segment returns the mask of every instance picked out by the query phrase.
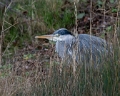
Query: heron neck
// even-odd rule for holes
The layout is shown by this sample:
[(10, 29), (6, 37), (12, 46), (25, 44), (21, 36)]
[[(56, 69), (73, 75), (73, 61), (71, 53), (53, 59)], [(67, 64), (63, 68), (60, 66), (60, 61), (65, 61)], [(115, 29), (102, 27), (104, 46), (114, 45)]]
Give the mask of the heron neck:
[(61, 35), (60, 38), (62, 38), (58, 41), (63, 41), (68, 42), (73, 41), (71, 40), (75, 38), (75, 37), (71, 35)]

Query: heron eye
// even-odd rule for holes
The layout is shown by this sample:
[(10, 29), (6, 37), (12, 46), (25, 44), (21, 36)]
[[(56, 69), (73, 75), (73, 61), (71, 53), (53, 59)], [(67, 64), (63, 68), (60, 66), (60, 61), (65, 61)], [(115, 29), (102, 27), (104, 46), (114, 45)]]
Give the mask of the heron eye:
[(59, 37), (61, 35), (59, 34), (55, 34), (56, 37)]

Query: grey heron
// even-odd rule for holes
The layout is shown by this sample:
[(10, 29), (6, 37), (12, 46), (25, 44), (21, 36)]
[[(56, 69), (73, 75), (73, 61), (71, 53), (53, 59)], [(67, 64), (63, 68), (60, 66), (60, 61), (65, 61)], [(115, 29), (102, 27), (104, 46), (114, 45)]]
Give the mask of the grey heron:
[(104, 60), (106, 56), (107, 57), (106, 53), (107, 54), (109, 53), (108, 42), (107, 44), (106, 40), (102, 39), (102, 38), (86, 34), (78, 34), (78, 36), (74, 36), (71, 32), (64, 28), (63, 28), (56, 30), (53, 34), (47, 35), (37, 36), (34, 38), (45, 38), (49, 40), (55, 41), (56, 42), (55, 47), (55, 49), (59, 56), (60, 57), (63, 59), (69, 57), (69, 62), (70, 60), (70, 58), (75, 58), (77, 63), (81, 63), (80, 62), (84, 63), (89, 64), (91, 59), (92, 59), (92, 61), (95, 65), (99, 63)]

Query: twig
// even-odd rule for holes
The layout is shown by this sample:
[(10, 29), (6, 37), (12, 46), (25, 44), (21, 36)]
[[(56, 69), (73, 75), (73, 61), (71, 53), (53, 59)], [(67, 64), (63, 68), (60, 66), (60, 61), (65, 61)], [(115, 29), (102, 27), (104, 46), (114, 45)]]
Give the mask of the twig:
[(2, 46), (4, 33), (3, 31), (4, 29), (5, 17), (7, 11), (10, 7), (12, 3), (12, 0), (7, 7), (6, 7), (4, 12), (3, 15), (3, 19), (2, 24), (3, 22), (2, 27), (1, 35), (0, 42), (0, 68), (2, 65)]

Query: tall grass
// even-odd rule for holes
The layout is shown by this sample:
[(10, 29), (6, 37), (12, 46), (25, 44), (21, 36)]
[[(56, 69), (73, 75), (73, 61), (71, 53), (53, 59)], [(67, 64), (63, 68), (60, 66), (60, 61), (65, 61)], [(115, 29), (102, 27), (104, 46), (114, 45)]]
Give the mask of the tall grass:
[[(26, 42), (36, 47), (35, 45), (34, 36), (37, 34), (42, 34), (51, 33), (55, 29), (63, 27), (71, 28), (74, 23), (74, 21), (77, 25), (77, 21), (75, 22), (75, 16), (74, 16), (76, 12), (66, 9), (65, 11), (61, 11), (61, 7), (63, 3), (63, 0), (25, 0), (19, 0), (21, 1), (12, 2), (10, 6), (12, 10), (8, 8), (1, 14), (5, 14), (1, 17), (2, 19), (2, 39), (1, 43), (2, 51), (1, 49), (2, 57), (2, 62), (1, 60), (2, 65), (0, 68), (0, 96), (120, 96), (120, 46), (119, 44), (120, 36), (119, 32), (120, 26), (119, 16), (116, 20), (115, 26), (113, 30), (112, 29), (114, 35), (113, 42), (114, 42), (113, 47), (114, 51), (113, 52), (113, 57), (109, 58), (104, 63), (101, 70), (96, 70), (92, 68), (88, 70), (83, 66), (78, 65), (73, 73), (73, 66), (60, 66), (60, 64), (55, 64), (57, 63), (53, 58), (50, 62), (51, 65), (47, 64), (44, 65), (41, 63), (43, 58), (40, 53), (36, 52), (37, 56), (27, 50), (24, 51), (25, 46), (30, 47)], [(30, 63), (32, 65), (31, 69), (27, 68)], [(18, 50), (23, 49), (22, 52)], [(76, 3), (72, 3), (74, 8), (74, 4)], [(75, 8), (77, 8), (77, 4), (76, 6)]]

